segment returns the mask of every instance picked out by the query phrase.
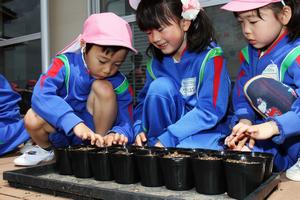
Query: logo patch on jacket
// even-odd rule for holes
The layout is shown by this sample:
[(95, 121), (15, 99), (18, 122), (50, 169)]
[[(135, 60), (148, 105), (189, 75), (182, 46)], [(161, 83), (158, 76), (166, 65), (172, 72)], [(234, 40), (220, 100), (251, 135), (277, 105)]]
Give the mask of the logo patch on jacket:
[(193, 78), (187, 78), (182, 80), (181, 83), (180, 93), (184, 96), (191, 96), (195, 94), (196, 92), (196, 77), (191, 77)]
[(262, 75), (264, 75), (268, 77), (272, 78), (278, 81), (279, 81), (279, 75), (278, 66), (276, 64), (272, 63), (273, 64), (270, 64), (266, 67), (262, 73)]

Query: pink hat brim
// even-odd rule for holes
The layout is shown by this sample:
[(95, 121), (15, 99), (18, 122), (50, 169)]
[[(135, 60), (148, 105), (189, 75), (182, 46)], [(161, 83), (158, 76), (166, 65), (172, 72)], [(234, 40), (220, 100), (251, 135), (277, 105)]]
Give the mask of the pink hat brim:
[(107, 46), (120, 46), (125, 47), (129, 49), (135, 53), (137, 53), (137, 50), (133, 48), (130, 44), (123, 42), (125, 41), (119, 40), (95, 40), (91, 41), (86, 41), (84, 42), (96, 44), (102, 46), (100, 45)]
[[(84, 42), (96, 44), (98, 45), (111, 46), (122, 46), (127, 48), (134, 52), (136, 55), (138, 51), (129, 44), (125, 43), (126, 42), (119, 40), (121, 41), (111, 40), (96, 40), (88, 41), (88, 40)], [(81, 38), (82, 40), (82, 36), (81, 33), (78, 37), (63, 49), (57, 53), (55, 54), (57, 55), (69, 52), (75, 52), (79, 50), (81, 48), (80, 44)]]
[(273, 2), (265, 2), (261, 3), (246, 1), (248, 2), (236, 1), (231, 1), (220, 8), (222, 9), (234, 12), (241, 12), (245, 11), (252, 10), (265, 6)]

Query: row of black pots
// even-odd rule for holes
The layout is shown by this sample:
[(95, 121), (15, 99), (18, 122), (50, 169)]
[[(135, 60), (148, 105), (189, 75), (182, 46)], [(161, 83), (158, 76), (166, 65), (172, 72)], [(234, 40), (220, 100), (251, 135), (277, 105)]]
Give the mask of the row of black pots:
[(229, 152), (198, 149), (184, 149), (172, 148), (168, 149), (154, 148), (136, 148), (132, 146), (122, 147), (118, 146), (114, 147), (95, 149), (95, 148), (82, 151), (82, 148), (56, 149), (56, 164), (60, 174), (73, 174), (79, 178), (86, 178), (94, 176), (95, 179), (102, 181), (114, 180), (118, 183), (125, 184), (131, 184), (140, 181), (142, 186), (152, 187), (156, 187), (165, 185), (167, 189), (176, 190), (189, 190), (195, 186), (197, 192), (204, 194), (220, 194), (227, 192), (230, 197), (241, 199), (245, 197), (261, 184), (263, 180), (268, 178), (272, 174), (273, 160), (272, 154), (262, 153)]

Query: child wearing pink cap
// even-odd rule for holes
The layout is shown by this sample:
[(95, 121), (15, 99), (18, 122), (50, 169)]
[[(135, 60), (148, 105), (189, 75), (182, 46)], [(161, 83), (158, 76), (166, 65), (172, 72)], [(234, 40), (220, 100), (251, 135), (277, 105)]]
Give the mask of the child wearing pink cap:
[(34, 89), (32, 99), (32, 107), (27, 113), (24, 118), (26, 128), (35, 142), (41, 147), (37, 153), (28, 152), (15, 159), (15, 165), (35, 165), (43, 161), (53, 159), (54, 155), (52, 150), (52, 146), (59, 147), (65, 147), (71, 145), (81, 144), (83, 140), (89, 140), (91, 145), (104, 146), (112, 145), (112, 143), (124, 144), (133, 141), (132, 135), (132, 124), (131, 120), (132, 98), (128, 89), (129, 86), (126, 78), (119, 70), (129, 51), (137, 52), (132, 46), (132, 34), (131, 29), (128, 23), (120, 17), (112, 13), (92, 14), (85, 22), (83, 28), (83, 33), (73, 42), (60, 52), (53, 60), (47, 72), (40, 77)]
[(242, 50), (240, 55), (241, 61), (241, 65), (234, 89), (233, 94), (233, 98), (234, 114), (232, 122), (233, 127), (231, 135), (226, 138), (225, 142), (229, 148), (239, 150), (247, 150), (271, 152), (274, 156), (275, 169), (278, 171), (283, 171), (294, 165), (287, 173), (287, 176), (295, 180), (300, 180), (300, 160), (295, 164), (300, 156), (300, 101), (299, 97), (300, 77), (300, 5), (298, 0), (232, 0), (221, 8), (223, 9), (233, 11), (241, 26), (244, 36), (250, 44)]
[[(222, 142), (226, 136), (227, 132), (223, 130), (221, 123), (226, 113), (230, 91), (230, 81), (222, 49), (216, 42), (214, 38), (214, 31), (211, 23), (198, 0), (141, 0), (137, 7), (136, 17), (139, 28), (146, 33), (150, 44), (148, 50), (152, 57), (147, 64), (147, 72), (146, 82), (138, 97), (138, 102), (134, 114), (135, 121), (134, 128), (136, 136), (135, 143), (141, 145), (146, 142), (151, 146), (216, 149), (218, 150), (223, 148)], [(132, 7), (136, 7), (137, 2), (131, 1)]]

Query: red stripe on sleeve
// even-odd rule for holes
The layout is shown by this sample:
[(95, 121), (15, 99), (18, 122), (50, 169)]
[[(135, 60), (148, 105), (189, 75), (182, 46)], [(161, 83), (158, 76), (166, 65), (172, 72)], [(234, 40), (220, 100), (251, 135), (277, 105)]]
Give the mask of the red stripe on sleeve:
[[(133, 120), (133, 107), (132, 102), (128, 107), (128, 111), (131, 119)], [(131, 96), (133, 97), (134, 93), (133, 88), (131, 86), (130, 84), (128, 89)]]
[(296, 60), (299, 65), (300, 65), (300, 56), (298, 56)]
[(55, 58), (51, 67), (47, 73), (48, 76), (51, 77), (55, 77), (58, 73), (59, 71), (64, 65), (63, 61), (59, 60), (61, 59)]
[(240, 52), (239, 55), (240, 64), (244, 62), (245, 61), (244, 54), (243, 56), (242, 52)]
[(59, 71), (64, 65), (63, 61), (59, 60), (61, 59), (55, 58), (53, 61), (53, 63), (51, 67), (48, 71), (47, 74), (42, 76), (41, 78), (40, 85), (42, 89), (43, 86), (46, 78), (51, 77), (55, 77), (58, 73)]
[(213, 95), (213, 104), (215, 108), (216, 106), (217, 99), (218, 97), (218, 93), (220, 85), (220, 80), (223, 64), (223, 58), (220, 56), (218, 56), (214, 58), (214, 78)]
[[(241, 79), (245, 74), (245, 71), (243, 70), (241, 71), (240, 71), (239, 75), (238, 73), (237, 81)], [(237, 91), (238, 89), (238, 96), (240, 96), (241, 90), (241, 89), (238, 85)]]

